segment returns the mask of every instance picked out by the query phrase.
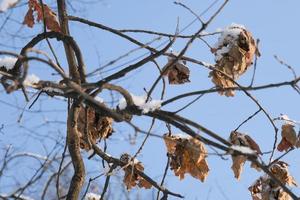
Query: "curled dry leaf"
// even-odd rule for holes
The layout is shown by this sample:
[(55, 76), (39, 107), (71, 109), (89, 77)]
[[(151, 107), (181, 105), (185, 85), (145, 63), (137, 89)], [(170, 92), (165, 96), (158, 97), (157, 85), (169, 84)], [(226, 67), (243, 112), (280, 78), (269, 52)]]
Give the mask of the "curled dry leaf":
[(282, 139), (280, 143), (278, 144), (277, 149), (277, 150), (281, 152), (283, 151), (287, 151), (289, 148), (297, 146), (297, 135), (295, 130), (294, 129), (294, 125), (290, 124), (291, 123), (287, 123), (283, 125), (282, 124), (282, 129), (281, 133)]
[(270, 170), (282, 183), (287, 184), (291, 186), (292, 185), (297, 186), (297, 184), (294, 178), (289, 174), (288, 169), (288, 164), (282, 161), (279, 161), (275, 163), (270, 167)]
[(80, 146), (82, 149), (89, 150), (90, 148), (89, 144), (86, 141), (87, 136), (85, 138), (86, 130), (88, 130), (88, 136), (89, 140), (91, 143), (95, 143), (100, 139), (105, 138), (105, 139), (109, 137), (112, 134), (113, 130), (112, 126), (113, 120), (112, 118), (108, 117), (104, 117), (99, 114), (95, 112), (94, 108), (91, 107), (85, 108), (82, 105), (79, 110), (79, 115), (77, 124), (77, 128), (80, 134), (81, 134), (80, 139)]
[(144, 171), (144, 167), (142, 163), (136, 159), (135, 158), (132, 162), (131, 160), (131, 156), (129, 154), (125, 153), (123, 155), (122, 153), (120, 160), (125, 163), (129, 163), (129, 165), (123, 168), (125, 173), (123, 181), (127, 188), (129, 190), (134, 187), (137, 186), (141, 188), (149, 189), (153, 186), (149, 182), (140, 176), (136, 173), (136, 170), (142, 171), (142, 172)]
[(172, 136), (164, 135), (164, 139), (167, 149), (169, 155), (171, 159), (170, 166), (174, 172), (176, 176), (179, 176), (180, 180), (184, 178), (185, 173), (188, 173), (195, 178), (199, 179), (203, 182), (208, 175), (209, 169), (208, 165), (205, 159), (207, 155), (207, 151), (203, 143), (193, 138), (185, 138), (178, 136)]
[[(215, 48), (211, 50), (215, 55), (216, 64), (215, 67), (218, 70), (226, 74), (228, 77), (215, 70), (210, 72), (209, 76), (212, 77), (212, 82), (219, 88), (224, 89), (234, 87), (236, 86), (234, 82), (229, 79), (237, 80), (248, 68), (252, 64), (253, 58), (255, 54), (259, 55), (255, 40), (253, 38), (250, 32), (246, 30), (243, 26), (234, 24), (224, 30), (219, 38)], [(227, 96), (234, 96), (234, 89), (218, 92), (222, 95), (224, 94)]]
[(168, 62), (164, 67), (162, 70), (163, 74), (161, 75), (167, 76), (169, 81), (169, 84), (183, 84), (187, 82), (190, 82), (189, 78), (190, 72), (189, 68), (186, 66), (184, 61), (180, 60), (177, 61), (173, 64), (172, 64), (175, 60), (176, 59), (172, 57), (168, 57)]
[[(283, 191), (281, 187), (272, 180), (268, 175), (264, 175), (255, 181), (255, 183), (248, 188), (251, 194), (253, 200), (268, 200), (272, 199), (281, 200), (290, 200), (292, 199), (287, 193)], [(297, 185), (293, 177), (289, 175), (288, 168), (287, 170), (288, 164), (282, 161), (278, 161), (270, 167), (270, 170), (272, 174), (273, 174), (284, 184), (292, 185), (297, 186)]]
[[(28, 3), (28, 10), (24, 18), (23, 24), (26, 24), (27, 26), (32, 28), (34, 25), (35, 24), (34, 19), (34, 15), (35, 11), (37, 15), (37, 18), (36, 16), (38, 22), (43, 21), (44, 17), (45, 19), (45, 24), (48, 30), (59, 32), (61, 31), (60, 28), (56, 15), (46, 4), (41, 5), (37, 0), (29, 0)], [(43, 13), (44, 11), (44, 15)]]
[[(229, 140), (233, 145), (235, 145), (243, 147), (248, 147), (252, 150), (256, 152), (258, 153), (256, 154), (262, 154), (262, 153), (259, 146), (258, 145), (251, 137), (245, 134), (241, 133), (234, 131), (236, 132), (231, 132)], [(231, 167), (234, 173), (235, 178), (239, 180), (242, 172), (243, 171), (243, 167), (247, 159), (246, 156), (240, 155), (232, 155), (232, 159), (233, 163)], [(251, 163), (251, 167), (256, 169), (259, 171), (260, 171), (260, 167), (259, 169), (254, 163)]]

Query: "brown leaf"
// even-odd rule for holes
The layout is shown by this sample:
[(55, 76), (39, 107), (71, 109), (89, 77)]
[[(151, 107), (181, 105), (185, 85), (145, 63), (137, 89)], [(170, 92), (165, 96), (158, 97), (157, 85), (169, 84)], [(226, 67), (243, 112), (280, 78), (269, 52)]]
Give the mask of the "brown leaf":
[(262, 154), (261, 150), (257, 143), (248, 135), (245, 135), (245, 137), (248, 143), (250, 148), (253, 150), (255, 150), (258, 154)]
[[(23, 24), (25, 24), (29, 27), (32, 28), (34, 25), (34, 12), (36, 12), (37, 16), (37, 21), (43, 21), (43, 18), (45, 18), (45, 22), (47, 29), (52, 31), (59, 32), (61, 31), (60, 28), (56, 15), (45, 3), (42, 7), (41, 4), (36, 0), (29, 0), (28, 5), (29, 8), (28, 9), (27, 13), (24, 18)], [(44, 10), (44, 14), (43, 16), (43, 12)]]
[[(233, 26), (228, 28), (227, 27), (227, 31), (238, 29), (240, 32), (238, 37), (234, 37), (226, 32), (223, 32), (218, 40), (222, 40), (217, 48), (214, 48), (212, 52), (216, 55), (216, 64), (215, 66), (216, 70), (210, 72), (209, 76), (212, 77), (212, 81), (218, 88), (222, 89), (231, 88), (236, 86), (234, 82), (230, 79), (236, 80), (245, 72), (252, 63), (253, 58), (257, 50), (256, 44), (250, 32), (240, 27)], [(227, 96), (234, 96), (234, 89), (218, 92), (222, 95), (224, 94)], [(221, 71), (228, 76), (228, 77), (217, 71), (217, 70)]]
[(284, 184), (292, 185), (297, 186), (297, 184), (294, 178), (289, 174), (288, 169), (288, 164), (282, 161), (278, 161), (270, 167), (270, 171)]
[(34, 25), (34, 21), (33, 10), (30, 8), (29, 8), (24, 18), (23, 24), (25, 24), (29, 27), (32, 28)]
[(286, 151), (290, 148), (296, 146), (297, 142), (297, 135), (295, 129), (294, 131), (294, 126), (291, 124), (287, 123), (287, 124), (282, 125), (282, 129), (281, 133), (282, 139), (280, 143), (278, 144), (277, 149), (277, 150), (282, 152), (283, 151), (285, 150)]
[(85, 129), (87, 128), (88, 132), (88, 136), (91, 143), (95, 143), (100, 139), (104, 138), (105, 139), (109, 137), (112, 134), (113, 130), (112, 126), (113, 120), (112, 118), (108, 117), (104, 117), (95, 112), (94, 108), (90, 107), (87, 108), (87, 124), (86, 121), (86, 110), (82, 105), (79, 110), (79, 115), (77, 123), (77, 128), (80, 134), (81, 134), (80, 141), (80, 145), (82, 149), (89, 150), (90, 148), (85, 139), (85, 133), (86, 133)]
[[(234, 132), (233, 130), (230, 135), (229, 141), (234, 145), (248, 147), (252, 150), (256, 151), (258, 154), (262, 154), (262, 153), (259, 146), (258, 145), (250, 136), (236, 131)], [(234, 173), (235, 179), (236, 177), (239, 181), (242, 171), (243, 171), (243, 167), (246, 161), (247, 160), (245, 156), (241, 155), (236, 155), (238, 156), (232, 156), (232, 160), (233, 162), (232, 167), (231, 167)], [(253, 163), (251, 163), (251, 167), (254, 168), (259, 171), (261, 170), (258, 166)]]
[[(268, 200), (272, 199), (281, 200), (291, 200), (292, 198), (285, 192), (284, 192), (282, 188), (271, 179), (268, 175), (264, 175), (255, 181), (255, 183), (248, 188), (251, 194), (253, 200)], [(284, 184), (292, 185), (297, 186), (297, 185), (294, 179), (289, 173), (287, 168), (288, 164), (282, 161), (279, 161), (275, 163), (270, 167), (270, 172)]]
[(152, 186), (153, 185), (136, 173), (136, 170), (142, 171), (142, 172), (144, 171), (144, 167), (142, 163), (136, 159), (135, 158), (132, 162), (131, 160), (131, 156), (130, 155), (125, 153), (126, 154), (122, 154), (120, 160), (125, 163), (129, 163), (129, 165), (123, 168), (123, 169), (125, 173), (123, 181), (127, 188), (129, 190), (134, 187), (137, 186), (141, 188), (150, 189)]
[(209, 170), (208, 165), (205, 159), (207, 152), (203, 143), (193, 138), (185, 138), (178, 136), (170, 136), (164, 135), (164, 139), (167, 149), (168, 153), (171, 158), (170, 165), (171, 169), (174, 171), (175, 175), (179, 177), (180, 180), (184, 178), (185, 174), (188, 173), (195, 178), (199, 179), (203, 182), (206, 178), (208, 174)]
[(170, 57), (168, 59), (168, 63), (166, 64), (162, 70), (164, 76), (167, 76), (169, 81), (169, 84), (183, 84), (187, 82), (190, 82), (189, 78), (190, 72), (189, 68), (181, 61), (179, 60), (176, 62), (171, 66), (169, 65), (172, 64), (174, 62), (174, 58)]
[(45, 20), (47, 29), (53, 31), (58, 32), (62, 31), (60, 29), (60, 26), (57, 20), (56, 14), (46, 5), (44, 5)]
[(230, 142), (235, 145), (248, 147), (253, 150), (257, 152), (258, 154), (262, 154), (261, 150), (259, 146), (249, 135), (245, 134), (235, 131), (236, 132), (231, 132), (230, 137)]
[(232, 156), (232, 159), (233, 163), (231, 167), (234, 173), (235, 178), (239, 180), (240, 178), (241, 172), (242, 174), (243, 167), (246, 161), (247, 160), (245, 156), (240, 155), (238, 156)]
[(250, 191), (253, 200), (268, 200), (272, 199), (281, 200), (291, 200), (291, 197), (285, 192), (284, 192), (280, 186), (276, 186), (272, 180), (272, 179), (265, 175), (256, 180), (254, 184), (247, 189)]

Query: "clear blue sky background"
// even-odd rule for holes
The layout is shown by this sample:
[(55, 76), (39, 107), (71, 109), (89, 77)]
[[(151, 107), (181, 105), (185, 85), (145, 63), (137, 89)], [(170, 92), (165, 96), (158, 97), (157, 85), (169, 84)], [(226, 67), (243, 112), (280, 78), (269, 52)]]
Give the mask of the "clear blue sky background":
[[(252, 33), (254, 37), (260, 39), (260, 51), (262, 55), (258, 61), (255, 85), (259, 85), (278, 82), (293, 79), (292, 73), (274, 59), (273, 55), (277, 55), (299, 72), (299, 61), (300, 31), (299, 24), (300, 14), (299, 10), (300, 2), (290, 0), (282, 1), (260, 0), (246, 1), (231, 0), (228, 4), (205, 31), (213, 32), (234, 22), (245, 25)], [(73, 14), (119, 29), (143, 29), (169, 33), (174, 33), (178, 18), (180, 30), (196, 18), (186, 10), (174, 4), (172, 0), (161, 1), (157, 0), (150, 1), (130, 0), (119, 1), (113, 0), (104, 0), (99, 3), (89, 5), (73, 4), (77, 11)], [(251, 199), (250, 194), (247, 188), (262, 174), (250, 168), (247, 162), (240, 181), (235, 180), (231, 168), (231, 158), (225, 161), (214, 155), (208, 157), (210, 172), (205, 184), (187, 175), (183, 182), (173, 176), (173, 172), (169, 170), (165, 185), (172, 190), (183, 194), (188, 200), (197, 199), (219, 200), (224, 199)], [(66, 103), (48, 98), (43, 96), (42, 102), (35, 105), (35, 109), (58, 110), (57, 112), (31, 114), (26, 111), (19, 128), (15, 125), (20, 112), (6, 105), (1, 104), (0, 124), (6, 124), (0, 139), (0, 145), (11, 144), (17, 147), (16, 151), (29, 151), (45, 153), (38, 141), (28, 136), (35, 136), (42, 138), (46, 135), (55, 137), (59, 137), (58, 129), (64, 132), (63, 124), (56, 123), (38, 127), (46, 119), (51, 121), (55, 120), (64, 121), (66, 116), (60, 109), (65, 109)], [(254, 103), (241, 92), (236, 92), (236, 97), (228, 98), (215, 94), (206, 95), (197, 102), (180, 114), (193, 120), (220, 134), (223, 138), (228, 138), (230, 131), (258, 109)], [(112, 60), (136, 47), (123, 39), (101, 30), (71, 22), (71, 32), (82, 49), (87, 66), (89, 71)], [(292, 89), (288, 87), (251, 92), (268, 112), (273, 117), (278, 117), (281, 112), (295, 120), (300, 120), (299, 109), (299, 95)], [(162, 139), (150, 138), (147, 142), (142, 153), (138, 158), (145, 164), (145, 171), (157, 180), (161, 179), (166, 161), (166, 151)], [(274, 130), (264, 115), (261, 113), (239, 130), (250, 134), (257, 142), (263, 151), (270, 151), (272, 147), (274, 138)], [(179, 86), (167, 86), (166, 99), (185, 92), (206, 89), (213, 86), (208, 76), (209, 71), (200, 66), (189, 64), (191, 71), (190, 83)], [(135, 73), (131, 73), (129, 78), (120, 83), (134, 94), (139, 95), (144, 94), (143, 88), (149, 89), (158, 74), (153, 64), (147, 64)], [(108, 146), (108, 152), (113, 155), (118, 156), (123, 152), (135, 153), (144, 136), (138, 136), (136, 145), (129, 145), (128, 135), (134, 133), (127, 126), (119, 125)], [(204, 43), (200, 41), (195, 41), (186, 55), (205, 62), (214, 63), (214, 57)], [(300, 182), (300, 157), (299, 150), (295, 150), (283, 159), (290, 164), (290, 173)], [(187, 0), (183, 2), (199, 14), (204, 10), (214, 1), (195, 1)], [(0, 99), (5, 102), (18, 103), (22, 108), (25, 104), (24, 99), (18, 93), (11, 96), (1, 93)], [(50, 70), (36, 65), (30, 71), (42, 77), (56, 80), (56, 77), (49, 77)], [(109, 67), (120, 69), (124, 64), (141, 55), (147, 51), (139, 51)], [(239, 81), (242, 85), (247, 86), (251, 82), (252, 67)], [(150, 125), (149, 118), (133, 119), (146, 130)], [(199, 29), (200, 23), (196, 22), (181, 34), (192, 34)], [(154, 128), (154, 132), (161, 135), (166, 132), (164, 124), (158, 122)], [(141, 34), (130, 34), (143, 42), (149, 41), (155, 37)], [(187, 101), (181, 101), (161, 109), (175, 110), (183, 105)], [(203, 19), (207, 20), (222, 2), (220, 1), (204, 15)], [(176, 51), (180, 51), (184, 44), (184, 40), (178, 40), (172, 48)], [(87, 161), (88, 168), (102, 170), (97, 162)], [(153, 192), (141, 191), (142, 199), (148, 199)], [(207, 39), (212, 46), (217, 40), (217, 36), (212, 36)], [(159, 58), (159, 63), (162, 67), (166, 62), (167, 58)], [(56, 50), (60, 53), (62, 48), (58, 44), (54, 43)], [(16, 41), (18, 46), (23, 46), (28, 39), (22, 42)], [(1, 37), (0, 43), (12, 43)], [(158, 98), (160, 89), (156, 89), (154, 97)], [(300, 196), (299, 187), (292, 189)], [(34, 31), (41, 31), (41, 26), (37, 26)], [(37, 132), (27, 131), (22, 125)], [(102, 95), (106, 101), (110, 101), (107, 95)], [(22, 19), (19, 15), (14, 13), (15, 18)], [(30, 33), (27, 27), (21, 30)], [(98, 75), (90, 80), (100, 79)], [(100, 75), (107, 76), (111, 71)], [(45, 42), (39, 48), (45, 48)], [(275, 124), (280, 128), (281, 122)], [(266, 162), (269, 156), (264, 156)], [(159, 45), (160, 41), (153, 45)]]

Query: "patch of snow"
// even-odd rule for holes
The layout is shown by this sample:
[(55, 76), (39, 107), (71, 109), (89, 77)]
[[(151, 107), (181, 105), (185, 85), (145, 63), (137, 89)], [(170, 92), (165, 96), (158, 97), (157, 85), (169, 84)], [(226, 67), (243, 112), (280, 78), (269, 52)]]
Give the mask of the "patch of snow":
[(217, 50), (215, 54), (216, 54), (215, 57), (216, 55), (215, 59), (216, 61), (220, 60), (223, 56), (223, 54), (228, 53), (230, 49), (230, 46), (223, 46), (222, 48)]
[(30, 74), (32, 75), (27, 75), (27, 76), (24, 81), (24, 85), (27, 86), (33, 86), (39, 82), (40, 80), (40, 78), (34, 74)]
[(4, 67), (8, 70), (12, 69), (15, 64), (17, 60), (17, 58), (15, 57), (6, 56), (2, 58), (0, 58), (0, 67)]
[(34, 199), (28, 196), (22, 195), (20, 195), (19, 198), (23, 200), (34, 200)]
[(88, 193), (87, 193), (85, 197), (85, 200), (100, 200), (101, 196), (101, 195), (94, 193), (90, 193), (92, 192)]
[(226, 27), (222, 32), (219, 38), (218, 37), (218, 41), (214, 46), (214, 48), (218, 50), (215, 53), (216, 57), (215, 60), (217, 61), (222, 58), (222, 55), (228, 52), (231, 47), (235, 45), (237, 45), (238, 38), (242, 30), (245, 29), (245, 26), (238, 24), (232, 23), (231, 25)]
[[(132, 94), (131, 95), (134, 105), (138, 106), (142, 111), (142, 113), (146, 114), (147, 113), (151, 111), (153, 111), (160, 108), (161, 106), (162, 101), (160, 100), (151, 100), (147, 102), (146, 101), (147, 97), (146, 95), (140, 96), (136, 96)], [(118, 107), (122, 110), (126, 108), (127, 107), (127, 103), (125, 99), (126, 98), (121, 98), (123, 99), (120, 99)]]
[(46, 87), (42, 89), (43, 91), (50, 92), (55, 92), (60, 94), (64, 94), (64, 93), (61, 89), (50, 87)]
[(279, 116), (278, 119), (281, 120), (285, 121), (285, 123), (293, 125), (297, 124), (300, 125), (300, 122), (298, 121), (293, 120), (288, 117), (288, 115), (284, 114), (280, 114), (280, 118)]
[(256, 154), (256, 151), (253, 150), (248, 147), (236, 145), (232, 145), (231, 147), (230, 145), (230, 149), (241, 152), (241, 153), (246, 154)]
[(19, 0), (2, 0), (0, 4), (0, 12), (3, 12), (8, 11), (6, 10), (12, 7), (17, 3), (18, 3)]
[(172, 136), (183, 138), (186, 139), (188, 139), (192, 137), (186, 134), (180, 133), (177, 134)]

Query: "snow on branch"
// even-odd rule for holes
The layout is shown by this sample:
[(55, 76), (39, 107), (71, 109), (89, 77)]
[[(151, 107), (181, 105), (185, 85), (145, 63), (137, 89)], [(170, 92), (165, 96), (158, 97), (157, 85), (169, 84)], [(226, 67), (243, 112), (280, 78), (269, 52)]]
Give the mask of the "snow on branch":
[(257, 152), (248, 147), (244, 146), (237, 145), (234, 145), (230, 146), (230, 149), (240, 152), (244, 154), (257, 154)]
[[(17, 58), (15, 57), (6, 56), (2, 58), (0, 58), (0, 68), (3, 67), (8, 71), (8, 70), (12, 69), (15, 64), (17, 60)], [(0, 6), (0, 12), (1, 10), (1, 4)]]
[[(160, 100), (148, 100), (150, 101), (146, 102), (147, 97), (146, 95), (140, 96), (136, 96), (132, 94), (131, 95), (134, 105), (138, 106), (142, 111), (143, 114), (147, 113), (151, 111), (153, 111), (160, 108), (161, 106), (162, 101)], [(127, 103), (125, 99), (126, 98), (121, 98), (123, 99), (120, 99), (118, 107), (122, 110), (126, 108), (127, 107)]]
[(87, 193), (85, 197), (85, 200), (99, 200), (101, 197), (101, 195), (94, 193), (89, 192), (91, 193)]
[(40, 80), (40, 78), (34, 74), (30, 74), (32, 75), (29, 75), (25, 78), (24, 83), (25, 86), (31, 86), (31, 87), (38, 83)]

